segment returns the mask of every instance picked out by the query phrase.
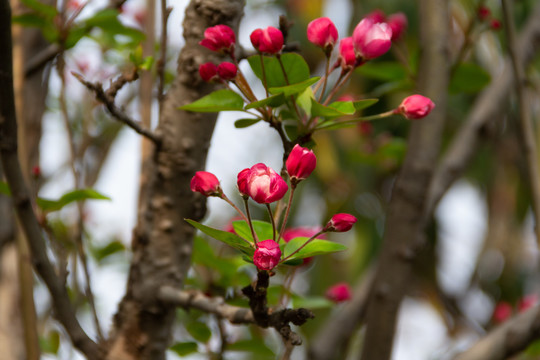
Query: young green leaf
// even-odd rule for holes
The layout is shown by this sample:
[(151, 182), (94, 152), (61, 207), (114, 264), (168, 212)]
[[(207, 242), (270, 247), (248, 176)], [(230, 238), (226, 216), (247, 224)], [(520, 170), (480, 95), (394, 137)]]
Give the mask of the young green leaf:
[(282, 94), (286, 97), (300, 93), (304, 91), (308, 87), (312, 85), (318, 81), (321, 77), (314, 77), (307, 80), (297, 83), (290, 85), (278, 87), (271, 87), (268, 89), (270, 93), (275, 94)]
[(197, 321), (192, 321), (194, 322), (190, 322), (185, 325), (186, 329), (191, 336), (196, 340), (202, 343), (207, 343), (211, 337), (211, 331), (207, 325), (201, 322)]
[(198, 348), (197, 343), (193, 342), (178, 342), (169, 348), (169, 350), (170, 350), (177, 354), (178, 356), (183, 357), (196, 352), (198, 351)]
[[(287, 53), (280, 56), (286, 73), (288, 82), (286, 80), (283, 74), (283, 70), (277, 58), (275, 57), (263, 56), (264, 67), (266, 76), (267, 87), (278, 87), (285, 86), (289, 84), (295, 84), (309, 79), (310, 72), (309, 67), (301, 55), (293, 53)], [(261, 63), (260, 55), (254, 55), (247, 58), (253, 71), (258, 78), (264, 81)]]
[(248, 340), (241, 340), (234, 342), (236, 343), (227, 344), (226, 350), (231, 351), (248, 352), (252, 356), (256, 356), (257, 360), (275, 359), (275, 355), (271, 349), (265, 344), (263, 338), (256, 338)]
[(407, 72), (404, 66), (397, 62), (369, 62), (359, 67), (355, 70), (360, 74), (366, 77), (386, 82), (395, 81), (401, 80), (407, 78)]
[(103, 246), (90, 247), (90, 252), (94, 258), (98, 263), (102, 262), (104, 259), (119, 252), (125, 251), (125, 246), (122, 242), (117, 240), (114, 240)]
[(195, 221), (190, 219), (185, 219), (186, 223), (187, 222), (204, 233), (218, 240), (223, 242), (236, 249), (252, 257), (254, 250), (248, 242), (237, 235), (229, 232), (216, 229), (206, 226)]
[(36, 203), (44, 212), (48, 212), (57, 211), (61, 209), (67, 205), (77, 201), (87, 200), (91, 199), (98, 200), (111, 200), (110, 198), (92, 189), (88, 188), (89, 189), (80, 189), (68, 192), (58, 199), (57, 200), (53, 200), (41, 198), (37, 198)]
[(328, 118), (333, 118), (352, 114), (356, 111), (354, 106), (352, 102), (342, 102), (338, 103), (336, 107), (330, 106), (326, 106), (321, 104), (312, 98), (311, 101), (311, 116), (318, 116)]
[(353, 104), (354, 106), (357, 111), (362, 110), (369, 107), (373, 105), (379, 101), (378, 99), (363, 99), (365, 100), (354, 101)]
[(54, 6), (48, 5), (37, 0), (21, 0), (22, 5), (23, 4), (27, 7), (35, 11), (39, 14), (44, 16), (52, 20), (57, 14), (57, 10)]
[(462, 63), (457, 68), (453, 76), (450, 81), (449, 91), (453, 93), (476, 93), (482, 90), (490, 82), (491, 78), (488, 72), (483, 68), (473, 63)]
[(235, 128), (245, 128), (253, 125), (261, 121), (261, 119), (257, 119), (245, 118), (246, 119), (242, 119), (236, 120), (234, 124)]
[(292, 300), (293, 308), (297, 308), (320, 309), (333, 307), (335, 303), (325, 298), (320, 296), (300, 297), (302, 296), (293, 295)]
[(11, 194), (11, 192), (8, 184), (7, 183), (7, 182), (0, 181), (0, 194), (2, 194), (10, 196)]
[(277, 94), (261, 100), (250, 103), (245, 106), (245, 110), (267, 106), (267, 105), (271, 107), (277, 107), (285, 103), (285, 98), (283, 94), (279, 93)]
[[(299, 251), (289, 258), (289, 260), (296, 259), (301, 259), (318, 255), (333, 253), (346, 250), (348, 248), (341, 244), (333, 242), (326, 240), (318, 239), (314, 239)], [(310, 238), (303, 237), (295, 238), (288, 242), (284, 248), (284, 257), (287, 257), (293, 253), (303, 245)]]
[[(272, 239), (273, 235), (273, 231), (271, 223), (266, 222), (257, 220), (253, 220), (252, 222), (254, 230), (258, 237), (260, 242), (268, 239)], [(243, 220), (238, 220), (233, 222), (233, 227), (236, 233), (240, 236), (253, 242), (253, 239), (249, 225)]]
[(223, 89), (214, 92), (195, 101), (189, 104), (179, 107), (179, 109), (195, 112), (211, 112), (243, 110), (244, 101), (241, 96), (232, 90), (227, 89)]

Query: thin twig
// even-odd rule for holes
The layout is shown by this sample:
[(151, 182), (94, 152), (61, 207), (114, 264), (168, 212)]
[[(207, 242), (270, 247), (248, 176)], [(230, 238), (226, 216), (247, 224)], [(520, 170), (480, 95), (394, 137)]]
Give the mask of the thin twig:
[(519, 116), (518, 126), (527, 165), (527, 173), (529, 177), (529, 184), (531, 188), (532, 197), (531, 201), (535, 220), (535, 232), (538, 244), (540, 244), (540, 170), (538, 165), (537, 148), (535, 138), (535, 132), (532, 123), (530, 109), (530, 105), (527, 99), (525, 74), (520, 56), (516, 48), (517, 40), (514, 22), (511, 9), (511, 3), (507, 0), (503, 0), (502, 4), (504, 19), (504, 26), (507, 39), (507, 44), (512, 66), (515, 82), (516, 94), (519, 104), (518, 110)]
[(92, 83), (87, 81), (79, 74), (72, 72), (72, 75), (76, 77), (82, 84), (95, 93), (96, 99), (106, 106), (111, 115), (119, 121), (127, 125), (141, 135), (144, 136), (150, 140), (157, 146), (161, 146), (161, 138), (151, 131), (141, 127), (139, 123), (132, 119), (114, 104), (114, 99), (110, 98), (109, 94), (116, 94), (116, 91), (109, 91), (110, 89), (105, 92), (100, 82)]

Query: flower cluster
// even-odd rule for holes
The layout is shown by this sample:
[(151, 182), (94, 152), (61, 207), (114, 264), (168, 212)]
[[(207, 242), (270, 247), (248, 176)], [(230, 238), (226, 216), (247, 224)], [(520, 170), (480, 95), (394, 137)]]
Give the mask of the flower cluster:
[[(224, 193), (216, 176), (211, 173), (203, 171), (196, 172), (191, 181), (191, 190), (207, 196), (215, 196), (223, 199), (233, 206), (240, 216), (249, 226), (252, 232), (253, 244), (244, 239), (253, 249), (253, 264), (260, 270), (270, 271), (280, 264), (288, 260), (315, 239), (323, 239), (326, 232), (342, 232), (349, 231), (356, 221), (355, 217), (349, 214), (335, 214), (324, 227), (309, 229), (301, 228), (285, 230), (287, 219), (292, 202), (294, 191), (299, 182), (305, 179), (314, 171), (316, 164), (316, 155), (309, 149), (296, 144), (287, 158), (285, 165), (292, 190), (279, 233), (269, 204), (281, 201), (289, 189), (286, 180), (273, 169), (262, 163), (256, 164), (239, 172), (237, 176), (237, 183), (238, 189), (245, 203), (246, 213), (242, 212)], [(272, 222), (274, 238), (258, 241), (249, 212), (248, 200), (251, 199), (257, 203), (266, 205)], [(280, 245), (280, 241), (284, 245), (297, 238), (309, 238), (291, 253), (284, 257)], [(309, 259), (302, 262), (309, 263)]]

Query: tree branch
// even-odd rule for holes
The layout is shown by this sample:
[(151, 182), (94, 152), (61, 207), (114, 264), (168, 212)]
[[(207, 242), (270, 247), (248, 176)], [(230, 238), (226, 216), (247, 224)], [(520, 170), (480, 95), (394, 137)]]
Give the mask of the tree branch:
[(525, 349), (534, 341), (540, 338), (540, 307), (538, 305), (509, 319), (491, 331), (476, 343), (469, 349), (453, 358), (456, 360), (500, 360), (507, 359), (517, 354)]
[(0, 0), (0, 48), (7, 52), (0, 59), (0, 155), (6, 179), (9, 184), (18, 219), (24, 231), (31, 250), (34, 267), (47, 286), (51, 297), (56, 316), (65, 328), (75, 346), (90, 359), (101, 359), (101, 353), (97, 344), (92, 341), (80, 326), (70, 302), (65, 286), (56, 275), (54, 268), (48, 257), (41, 229), (34, 214), (29, 193), (25, 183), (17, 156), (17, 127), (14, 102), (12, 69), (11, 12), (8, 0)]
[(104, 104), (112, 116), (119, 121), (127, 125), (141, 135), (149, 139), (158, 147), (161, 143), (161, 138), (149, 130), (144, 128), (115, 105), (114, 99), (118, 91), (126, 82), (135, 80), (137, 76), (132, 74), (133, 78), (126, 78), (126, 76), (122, 76), (114, 82), (111, 85), (106, 91), (103, 88), (102, 84), (98, 82), (94, 83), (87, 81), (79, 74), (72, 72), (72, 75), (77, 78), (80, 82), (95, 94), (97, 100)]
[[(427, 211), (431, 212), (454, 181), (460, 177), (475, 154), (481, 140), (489, 133), (488, 129), (497, 118), (507, 103), (512, 86), (512, 74), (510, 60), (507, 59), (501, 74), (492, 80), (491, 84), (478, 96), (467, 118), (438, 165), (430, 185), (428, 207)], [(523, 62), (522, 66), (528, 64), (533, 58), (540, 46), (540, 5), (537, 5), (534, 12), (529, 18), (518, 40), (517, 47), (517, 52)]]

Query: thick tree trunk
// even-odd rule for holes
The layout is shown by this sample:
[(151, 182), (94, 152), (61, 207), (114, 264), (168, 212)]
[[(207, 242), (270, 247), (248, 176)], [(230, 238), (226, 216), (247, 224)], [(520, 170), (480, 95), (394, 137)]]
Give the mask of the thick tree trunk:
[(114, 321), (114, 328), (109, 342), (108, 359), (137, 359), (160, 360), (165, 358), (165, 351), (169, 345), (175, 313), (174, 307), (160, 303), (156, 298), (159, 288), (165, 285), (180, 287), (184, 281), (190, 262), (194, 229), (185, 222), (185, 218), (201, 219), (205, 212), (205, 200), (190, 191), (189, 182), (196, 171), (204, 168), (207, 153), (217, 114), (197, 114), (180, 111), (178, 107), (195, 100), (215, 89), (213, 85), (203, 84), (198, 75), (198, 66), (202, 63), (213, 60), (217, 62), (218, 58), (198, 44), (206, 28), (218, 24), (226, 24), (237, 30), (245, 1), (209, 0), (193, 0), (187, 8), (184, 23), (184, 35), (186, 43), (178, 58), (178, 76), (163, 103), (157, 132), (162, 138), (162, 145), (154, 150), (153, 161), (146, 169), (147, 187), (141, 200), (137, 225), (133, 235), (133, 257), (129, 275), (127, 292), (120, 305)]

